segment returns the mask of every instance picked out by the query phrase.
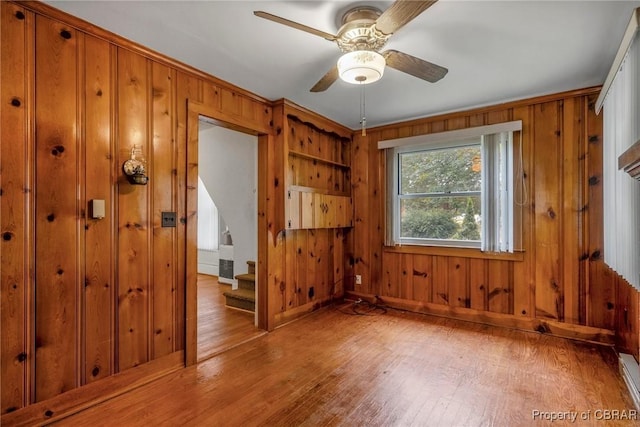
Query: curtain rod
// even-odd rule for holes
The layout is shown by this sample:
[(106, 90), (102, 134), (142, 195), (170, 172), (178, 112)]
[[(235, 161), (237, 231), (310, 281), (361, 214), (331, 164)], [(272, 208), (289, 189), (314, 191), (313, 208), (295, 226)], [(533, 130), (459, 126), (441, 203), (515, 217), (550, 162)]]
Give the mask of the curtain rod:
[(628, 25), (623, 36), (622, 40), (616, 55), (596, 102), (596, 114), (599, 114), (609, 90), (615, 78), (627, 52), (634, 39), (640, 23), (640, 8), (636, 8), (633, 12)]

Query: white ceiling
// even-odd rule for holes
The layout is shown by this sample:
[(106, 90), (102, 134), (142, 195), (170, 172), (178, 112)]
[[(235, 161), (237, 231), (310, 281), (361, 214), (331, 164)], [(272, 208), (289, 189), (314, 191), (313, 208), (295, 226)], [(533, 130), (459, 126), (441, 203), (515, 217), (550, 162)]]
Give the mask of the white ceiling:
[[(602, 84), (610, 67), (633, 9), (640, 6), (640, 1), (527, 1), (441, 0), (391, 36), (386, 48), (399, 50), (448, 68), (450, 73), (434, 85), (388, 67), (380, 81), (366, 86), (366, 114), (368, 127), (419, 117)], [(342, 13), (354, 5), (373, 5), (385, 11), (392, 1), (112, 1), (87, 0), (83, 1), (46, 1), (51, 5), (264, 97), (275, 100), (283, 97), (352, 128), (358, 128), (360, 119), (360, 87), (338, 81), (325, 92), (311, 94), (309, 90), (336, 62), (341, 53), (335, 44), (319, 37), (254, 16), (253, 11), (262, 10), (336, 35)]]

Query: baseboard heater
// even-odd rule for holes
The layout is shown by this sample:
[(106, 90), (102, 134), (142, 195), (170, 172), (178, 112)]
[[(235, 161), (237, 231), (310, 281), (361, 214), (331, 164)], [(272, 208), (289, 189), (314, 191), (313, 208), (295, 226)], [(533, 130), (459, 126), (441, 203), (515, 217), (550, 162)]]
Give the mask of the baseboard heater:
[(620, 372), (628, 388), (637, 410), (640, 410), (640, 367), (633, 356), (629, 354), (621, 353), (619, 356), (619, 366)]

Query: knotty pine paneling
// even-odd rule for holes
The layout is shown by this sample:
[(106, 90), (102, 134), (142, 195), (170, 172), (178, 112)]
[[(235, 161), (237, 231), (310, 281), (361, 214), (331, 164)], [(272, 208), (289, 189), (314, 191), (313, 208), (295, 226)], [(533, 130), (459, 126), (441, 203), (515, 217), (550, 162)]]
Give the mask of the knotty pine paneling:
[(33, 147), (32, 134), (28, 128), (32, 113), (32, 90), (29, 71), (32, 67), (33, 40), (34, 15), (21, 7), (8, 2), (0, 2), (0, 80), (2, 99), (0, 110), (2, 121), (0, 128), (1, 190), (0, 232), (2, 236), (0, 254), (2, 267), (0, 271), (0, 348), (1, 354), (0, 359), (2, 383), (0, 390), (0, 414), (23, 407), (29, 401), (32, 357), (32, 345), (30, 341), (30, 315), (33, 282), (30, 277), (32, 258), (29, 244), (33, 203)]
[(449, 265), (447, 257), (439, 256), (433, 256), (433, 282), (432, 301), (437, 304), (449, 305)]
[(309, 230), (288, 230), (277, 235), (275, 244), (269, 246), (269, 259), (273, 266), (270, 270), (268, 289), (271, 294), (269, 300), (274, 312), (276, 325), (305, 312), (311, 311), (335, 298), (342, 297), (345, 283), (351, 283), (352, 269), (348, 262), (351, 242), (349, 238), (349, 229), (311, 229)]
[(469, 268), (468, 259), (460, 257), (448, 257), (447, 262), (446, 271), (448, 272), (447, 283), (446, 283), (449, 289), (449, 305), (455, 307), (462, 307), (466, 308), (470, 307), (469, 286)]
[(74, 388), (79, 384), (78, 370), (79, 346), (79, 281), (82, 270), (80, 264), (80, 226), (81, 208), (78, 195), (80, 149), (78, 131), (79, 96), (78, 55), (79, 33), (67, 25), (37, 15), (35, 26), (35, 154), (36, 158), (35, 175), (35, 314), (35, 401), (41, 401)]
[(615, 320), (616, 340), (616, 345), (619, 351), (631, 354), (635, 357), (637, 361), (640, 360), (640, 293), (623, 278), (614, 271), (605, 265), (604, 270), (604, 279), (607, 284), (615, 289), (616, 295), (616, 316)]
[(84, 39), (85, 76), (84, 87), (85, 134), (84, 153), (84, 160), (81, 164), (85, 178), (84, 199), (87, 204), (92, 200), (105, 200), (106, 218), (93, 219), (90, 209), (86, 210), (84, 230), (85, 260), (84, 299), (83, 309), (84, 323), (84, 358), (83, 367), (84, 383), (89, 383), (108, 376), (114, 373), (115, 323), (116, 293), (114, 264), (115, 226), (112, 213), (115, 209), (115, 189), (113, 183), (118, 172), (114, 167), (113, 160), (115, 156), (114, 135), (111, 120), (111, 111), (114, 106), (113, 85), (116, 50), (108, 42), (86, 35)]
[[(2, 364), (1, 413), (15, 411), (80, 386), (99, 381), (130, 368), (186, 349), (186, 287), (189, 275), (187, 248), (195, 244), (194, 224), (193, 189), (188, 188), (188, 175), (198, 167), (186, 157), (197, 153), (197, 139), (187, 140), (187, 102), (198, 102), (215, 111), (217, 120), (267, 134), (272, 133), (272, 106), (269, 102), (56, 10), (40, 2), (1, 2), (2, 62), (2, 159), (2, 283), (1, 304)], [(147, 162), (150, 180), (147, 186), (133, 186), (125, 180), (121, 169), (134, 144), (140, 145)], [(264, 222), (274, 228), (283, 223), (283, 206), (270, 205), (263, 213)], [(334, 271), (332, 262), (322, 261), (318, 290), (326, 295)], [(91, 200), (106, 200), (106, 218), (93, 220), (89, 207)], [(177, 211), (178, 223), (174, 229), (159, 226), (162, 211)], [(284, 151), (265, 143), (265, 157), (278, 158)], [(326, 242), (318, 248), (324, 261), (333, 253)], [(261, 271), (271, 271), (264, 256)], [(282, 195), (271, 195), (270, 202), (283, 200)]]
[(533, 217), (530, 213), (533, 209), (534, 203), (531, 193), (532, 189), (529, 183), (535, 178), (535, 169), (532, 165), (533, 157), (533, 109), (526, 105), (513, 108), (513, 120), (521, 120), (523, 127), (517, 138), (522, 144), (517, 144), (514, 153), (519, 160), (517, 170), (525, 172), (525, 178), (514, 180), (516, 192), (520, 195), (516, 199), (516, 204), (520, 206), (520, 215), (514, 215), (514, 224), (520, 235), (521, 240), (518, 246), (528, 251), (529, 256), (524, 256), (522, 261), (513, 263), (513, 295), (514, 315), (518, 316), (531, 317), (535, 316), (535, 276), (534, 271), (535, 251), (531, 244), (535, 235), (535, 225)]
[[(363, 283), (346, 289), (359, 294), (388, 295), (405, 308), (513, 326), (526, 327), (570, 335), (577, 331), (586, 339), (600, 339), (603, 330), (610, 332), (614, 329), (615, 293), (612, 284), (603, 279), (602, 247), (601, 144), (601, 120), (593, 110), (593, 97), (597, 95), (597, 89), (586, 89), (498, 106), (410, 121), (368, 130), (366, 138), (354, 133), (352, 152), (352, 177), (355, 217), (354, 238), (354, 274), (362, 275)], [(515, 134), (517, 166), (524, 171), (524, 180), (516, 181), (517, 201), (522, 212), (516, 216), (516, 226), (520, 231), (522, 252), (514, 257), (501, 258), (478, 253), (468, 258), (465, 251), (456, 249), (388, 248), (384, 247), (386, 175), (385, 154), (376, 148), (379, 140), (430, 133), (503, 122), (522, 119), (523, 131)], [(417, 261), (428, 259), (431, 270), (427, 276), (430, 288), (428, 301), (416, 293), (414, 283), (405, 274)], [(544, 322), (553, 322), (553, 329)]]
[(469, 259), (469, 287), (470, 303), (469, 308), (481, 311), (489, 311), (489, 297), (487, 269), (488, 260), (480, 259)]
[[(118, 366), (120, 371), (136, 366), (149, 360), (150, 341), (149, 337), (150, 319), (150, 278), (152, 273), (149, 267), (149, 259), (152, 255), (150, 204), (154, 184), (144, 185), (131, 185), (122, 173), (118, 179), (118, 251), (119, 255), (118, 272)], [(151, 63), (146, 58), (124, 49), (118, 49), (118, 85), (117, 90), (118, 102), (117, 111), (119, 130), (118, 138), (117, 163), (121, 165), (131, 156), (131, 151), (135, 144), (140, 150), (143, 156), (152, 163), (148, 164), (149, 173), (155, 168), (150, 140), (151, 93)]]
[(432, 257), (422, 255), (424, 256), (406, 256), (408, 265), (410, 261), (411, 269), (407, 272), (412, 288), (412, 298), (419, 303), (431, 303), (433, 273), (432, 264)]
[(371, 227), (368, 216), (368, 212), (376, 207), (370, 205), (370, 201), (368, 197), (369, 185), (369, 169), (368, 164), (370, 144), (366, 138), (361, 136), (358, 132), (354, 134), (352, 149), (351, 179), (352, 185), (352, 199), (358, 203), (354, 203), (354, 224), (359, 231), (357, 239), (354, 239), (354, 248), (353, 265), (357, 272), (356, 274), (360, 274), (362, 279), (361, 284), (354, 284), (352, 290), (362, 293), (371, 294), (377, 293), (372, 287), (371, 270), (369, 261), (370, 257), (368, 250), (370, 247), (369, 242)]
[(162, 212), (176, 212), (177, 190), (175, 168), (175, 157), (176, 151), (173, 120), (175, 116), (175, 92), (173, 82), (176, 78), (176, 72), (167, 66), (153, 62), (152, 67), (152, 133), (151, 148), (153, 169), (149, 171), (152, 194), (151, 208), (152, 212), (153, 242), (151, 267), (152, 299), (152, 325), (151, 329), (153, 338), (151, 353), (152, 360), (169, 354), (176, 350), (175, 343), (175, 299), (173, 295), (176, 284), (176, 227), (162, 227), (161, 218)]
[[(601, 121), (593, 112), (591, 90), (409, 122), (371, 130), (366, 137), (355, 131), (350, 153), (338, 162), (351, 165), (350, 186), (331, 176), (325, 176), (354, 197), (354, 229), (304, 230), (284, 233), (286, 151), (279, 133), (286, 132), (284, 108), (52, 9), (44, 3), (2, 3), (2, 93), (20, 99), (20, 107), (2, 103), (2, 379), (2, 412), (27, 406), (36, 394), (60, 393), (46, 387), (39, 391), (33, 352), (37, 326), (43, 322), (33, 301), (35, 284), (29, 282), (29, 270), (35, 265), (42, 274), (52, 261), (37, 259), (37, 242), (48, 241), (41, 227), (36, 228), (37, 215), (48, 206), (38, 191), (51, 191), (55, 184), (32, 180), (36, 165), (35, 111), (46, 117), (69, 114), (68, 120), (58, 124), (63, 130), (74, 124), (76, 150), (64, 154), (75, 156), (73, 185), (78, 197), (55, 207), (75, 212), (70, 255), (75, 286), (65, 303), (73, 301), (70, 315), (76, 317), (65, 336), (73, 339), (73, 348), (58, 361), (39, 357), (56, 378), (73, 377), (73, 386), (97, 380), (153, 358), (164, 352), (186, 349), (187, 281), (194, 276), (187, 249), (195, 245), (193, 193), (189, 178), (197, 168), (197, 140), (188, 136), (187, 103), (196, 101), (215, 111), (217, 120), (261, 133), (260, 160), (264, 175), (260, 183), (260, 221), (265, 231), (259, 238), (265, 248), (258, 260), (268, 298), (262, 317), (269, 329), (323, 303), (344, 289), (380, 296), (385, 271), (397, 271), (399, 299), (431, 307), (447, 307), (453, 294), (469, 300), (470, 308), (455, 306), (455, 313), (468, 312), (476, 319), (513, 316), (534, 319), (536, 302), (544, 308), (558, 296), (540, 279), (538, 248), (548, 241), (557, 246), (557, 270), (564, 295), (573, 295), (570, 304), (561, 304), (563, 320), (574, 322), (577, 302), (578, 323), (611, 330), (620, 318), (613, 281), (604, 279), (601, 257)], [(523, 119), (523, 157), (529, 193), (522, 220), (524, 256), (519, 260), (464, 259), (466, 274), (457, 274), (450, 288), (450, 267), (460, 255), (410, 253), (394, 256), (384, 249), (385, 160), (376, 147), (377, 140), (513, 120)], [(38, 83), (40, 95), (50, 97), (61, 85), (70, 90), (55, 102), (65, 108), (34, 100), (36, 68), (32, 58), (67, 58), (69, 51), (39, 52), (56, 44), (49, 39), (36, 44), (35, 21), (45, 15), (58, 25), (73, 24), (71, 44), (80, 39), (71, 60), (52, 65), (53, 73), (65, 72), (59, 81), (50, 76)], [(565, 205), (560, 192), (550, 197), (558, 202), (559, 226), (549, 231), (538, 216), (536, 184), (548, 185), (548, 173), (558, 177), (563, 192), (581, 189), (583, 208), (576, 221), (564, 219), (573, 204)], [(128, 156), (132, 142), (142, 140), (151, 176), (148, 187), (134, 187), (122, 181), (121, 164)], [(575, 269), (574, 242), (560, 240), (574, 232), (562, 228), (577, 223), (584, 232), (579, 290), (562, 276)], [(107, 218), (101, 221), (83, 220), (87, 202), (95, 197), (107, 200)], [(179, 220), (175, 230), (157, 229), (159, 213), (166, 209), (176, 210)], [(546, 103), (554, 110), (553, 125), (536, 123), (545, 119), (534, 107)], [(72, 174), (51, 168), (58, 163), (37, 151), (46, 172)], [(554, 162), (539, 164), (544, 148), (562, 153)], [(563, 140), (566, 134), (582, 135), (582, 152)], [(536, 129), (558, 128), (561, 134), (539, 139)], [(327, 153), (327, 140), (322, 136), (309, 152)], [(53, 303), (38, 299), (42, 312), (54, 313)], [(586, 156), (584, 166), (567, 165), (577, 154)], [(569, 98), (579, 98), (570, 109), (561, 104)], [(362, 285), (354, 285), (352, 275), (362, 274)], [(24, 141), (23, 145), (5, 143), (13, 138)], [(24, 10), (24, 19), (15, 17), (18, 10)], [(546, 146), (554, 139), (561, 147)], [(585, 176), (572, 177), (572, 169)]]
[(585, 140), (585, 150), (587, 163), (586, 167), (587, 187), (585, 191), (585, 207), (584, 211), (585, 223), (585, 250), (581, 257), (587, 261), (586, 271), (587, 281), (585, 289), (587, 325), (610, 329), (615, 328), (616, 307), (616, 289), (610, 281), (602, 279), (606, 274), (607, 267), (604, 263), (604, 235), (602, 218), (603, 214), (603, 185), (602, 181), (603, 165), (603, 142), (602, 125), (603, 115), (596, 116), (592, 105), (597, 97), (594, 95), (588, 98), (588, 108), (586, 108), (587, 126), (587, 132)]
[(487, 296), (488, 310), (496, 313), (509, 314), (513, 314), (513, 278), (512, 271), (513, 263), (500, 260), (489, 260), (486, 262), (487, 270)]
[(561, 184), (561, 161), (563, 156), (560, 126), (561, 114), (561, 103), (552, 101), (534, 106), (534, 165), (548, 165), (548, 167), (539, 167), (535, 170), (533, 195), (535, 202), (535, 212), (534, 217), (536, 234), (535, 241), (536, 261), (535, 265), (536, 283), (536, 317), (558, 320), (564, 320), (563, 301), (564, 285), (560, 277), (561, 252), (560, 247), (560, 235), (562, 218), (561, 207), (562, 188)]
[(348, 238), (349, 232), (342, 229), (336, 229), (333, 233), (333, 239), (330, 243), (326, 256), (328, 265), (327, 270), (328, 275), (327, 292), (331, 299), (335, 296), (340, 297), (344, 295), (344, 291), (345, 281), (350, 281), (351, 277), (346, 276), (348, 271), (345, 267), (347, 260), (346, 254), (350, 251), (350, 241)]
[(402, 254), (394, 254), (390, 253), (388, 254), (384, 254), (383, 258), (385, 267), (383, 271), (383, 278), (380, 289), (379, 295), (385, 297), (400, 297), (400, 287), (402, 280), (400, 271), (402, 263)]
[[(175, 168), (177, 191), (177, 205), (176, 209), (177, 217), (175, 244), (176, 275), (177, 280), (174, 292), (175, 321), (174, 330), (175, 335), (174, 342), (177, 350), (184, 350), (186, 346), (186, 296), (187, 290), (181, 279), (187, 277), (187, 191), (182, 191), (187, 188), (187, 153), (188, 141), (187, 137), (188, 117), (188, 110), (182, 106), (190, 100), (202, 102), (202, 80), (178, 70), (177, 76), (174, 80), (176, 87), (176, 96), (175, 117), (177, 122), (175, 139), (176, 143)], [(197, 268), (190, 279), (196, 279)], [(195, 155), (197, 160), (197, 151)]]
[(400, 277), (401, 279), (400, 290), (404, 292), (398, 296), (401, 298), (405, 298), (412, 299), (414, 294), (413, 277), (413, 256), (406, 256), (406, 254), (402, 254), (402, 258), (399, 263), (400, 269)]

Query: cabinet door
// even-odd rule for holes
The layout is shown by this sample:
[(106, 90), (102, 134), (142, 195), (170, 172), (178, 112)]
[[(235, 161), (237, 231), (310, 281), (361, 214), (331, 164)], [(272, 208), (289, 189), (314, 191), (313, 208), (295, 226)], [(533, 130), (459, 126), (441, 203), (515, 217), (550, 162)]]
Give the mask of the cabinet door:
[(301, 193), (297, 191), (288, 191), (288, 211), (287, 228), (292, 229), (298, 229), (302, 228), (301, 221), (301, 207), (302, 207), (300, 199), (301, 197)]
[(352, 199), (349, 197), (335, 197), (335, 227), (349, 227), (353, 225), (353, 218)]
[(309, 192), (291, 190), (288, 194), (288, 201), (289, 205), (288, 210), (287, 227), (290, 229), (311, 229), (334, 228), (351, 227), (353, 224), (353, 214), (352, 201), (351, 197)]
[(314, 204), (314, 224), (313, 222), (314, 228), (325, 228), (329, 227), (330, 220), (330, 216), (328, 212), (328, 206), (327, 199), (331, 196), (326, 196), (322, 194), (313, 194)]
[(315, 206), (315, 202), (314, 193), (302, 192), (300, 195), (300, 228), (304, 229), (308, 229), (315, 228), (314, 215)]

